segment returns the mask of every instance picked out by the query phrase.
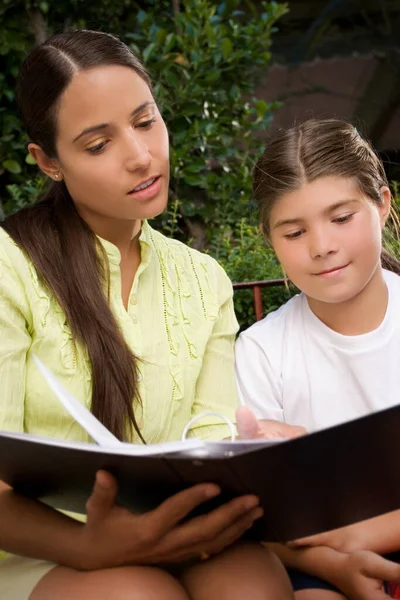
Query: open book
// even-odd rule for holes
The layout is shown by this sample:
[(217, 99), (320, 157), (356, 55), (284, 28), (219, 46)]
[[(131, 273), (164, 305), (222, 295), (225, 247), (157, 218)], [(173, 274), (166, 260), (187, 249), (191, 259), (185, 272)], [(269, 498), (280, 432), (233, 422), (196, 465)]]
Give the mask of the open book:
[(55, 394), (70, 413), (87, 431), (96, 443), (92, 444), (68, 442), (0, 431), (0, 478), (22, 493), (39, 499), (57, 508), (83, 513), (98, 469), (107, 469), (116, 476), (119, 484), (118, 502), (137, 512), (150, 510), (173, 493), (196, 483), (211, 482), (219, 484), (223, 491), (221, 496), (201, 506), (200, 510), (206, 511), (235, 496), (248, 493), (257, 494), (264, 509), (264, 517), (253, 525), (253, 537), (270, 541), (286, 541), (342, 526), (400, 508), (400, 480), (399, 459), (400, 405), (338, 426), (286, 441), (268, 441), (206, 442), (194, 439), (146, 446), (120, 442), (83, 406), (65, 390), (43, 364), (37, 361), (38, 366)]

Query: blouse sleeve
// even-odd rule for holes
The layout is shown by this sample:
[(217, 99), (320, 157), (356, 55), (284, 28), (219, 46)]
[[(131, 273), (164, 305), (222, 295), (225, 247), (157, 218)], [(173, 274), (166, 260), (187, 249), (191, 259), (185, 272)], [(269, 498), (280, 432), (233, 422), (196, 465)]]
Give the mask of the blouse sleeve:
[(13, 266), (12, 262), (2, 246), (0, 244), (0, 380), (1, 384), (0, 403), (0, 429), (22, 432), (24, 428), (24, 410), (26, 363), (26, 355), (31, 343), (31, 337), (29, 331), (29, 316), (30, 312), (24, 286)]
[[(219, 300), (219, 311), (210, 337), (207, 344), (200, 373), (196, 385), (195, 401), (192, 408), (192, 418), (206, 411), (221, 413), (235, 424), (235, 412), (239, 402), (234, 372), (234, 344), (238, 326), (233, 307), (233, 291), (231, 282), (222, 267), (213, 261), (216, 271), (216, 287)], [(204, 439), (218, 440), (230, 437), (230, 429), (224, 421), (214, 416), (209, 416), (198, 420), (189, 433), (189, 437), (194, 436)]]

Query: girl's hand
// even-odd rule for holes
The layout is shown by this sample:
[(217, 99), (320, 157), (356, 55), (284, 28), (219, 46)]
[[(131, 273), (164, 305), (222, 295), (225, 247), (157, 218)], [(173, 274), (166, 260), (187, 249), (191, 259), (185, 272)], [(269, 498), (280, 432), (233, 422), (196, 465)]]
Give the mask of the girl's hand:
[(325, 546), (344, 553), (349, 553), (354, 552), (360, 549), (360, 545), (357, 543), (357, 539), (353, 538), (351, 534), (352, 530), (352, 526), (337, 529), (298, 539), (287, 543), (287, 546), (293, 549), (298, 549), (308, 547), (318, 547)]
[(344, 555), (344, 562), (343, 567), (338, 574), (335, 582), (333, 582), (344, 594), (348, 600), (386, 600), (390, 598), (384, 590), (384, 582), (396, 583), (400, 581), (400, 565), (385, 559), (377, 554), (367, 551), (359, 551), (352, 554)]
[(270, 439), (295, 438), (303, 435), (307, 433), (306, 429), (300, 426), (293, 426), (274, 420), (258, 420), (250, 408), (244, 406), (237, 408), (236, 417), (238, 434), (240, 439)]
[(200, 484), (183, 491), (169, 498), (154, 510), (142, 515), (136, 515), (115, 504), (117, 492), (117, 483), (113, 476), (104, 471), (98, 471), (92, 494), (87, 503), (87, 521), (80, 531), (79, 550), (81, 569), (90, 570), (132, 564), (148, 564), (177, 562), (197, 557), (204, 553), (210, 555), (218, 553), (241, 537), (263, 513), (256, 496), (241, 496), (207, 514), (181, 522), (196, 507), (221, 493), (217, 485), (211, 484)]

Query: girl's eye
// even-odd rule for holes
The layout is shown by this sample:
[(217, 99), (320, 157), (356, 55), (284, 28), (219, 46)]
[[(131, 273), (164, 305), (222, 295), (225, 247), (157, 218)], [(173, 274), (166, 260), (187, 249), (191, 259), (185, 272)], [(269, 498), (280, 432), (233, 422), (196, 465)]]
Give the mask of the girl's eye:
[(107, 142), (106, 141), (102, 141), (104, 142), (101, 142), (92, 147), (88, 148), (87, 149), (88, 152), (93, 154), (97, 154), (101, 152), (104, 148)]
[(300, 230), (290, 233), (284, 235), (285, 238), (290, 240), (299, 238), (302, 234), (303, 232)]
[(142, 122), (137, 125), (138, 128), (142, 128), (145, 129), (150, 128), (152, 124), (157, 120), (154, 117), (150, 119)]
[(354, 213), (352, 213), (347, 215), (346, 215), (333, 219), (333, 222), (338, 223), (338, 224), (345, 223), (351, 220), (351, 219), (354, 215)]

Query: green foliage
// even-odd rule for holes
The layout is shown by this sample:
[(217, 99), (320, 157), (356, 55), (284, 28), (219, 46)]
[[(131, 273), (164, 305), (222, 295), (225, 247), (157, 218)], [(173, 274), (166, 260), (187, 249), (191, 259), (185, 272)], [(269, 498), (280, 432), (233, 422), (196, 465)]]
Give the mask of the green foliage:
[[(28, 204), (36, 201), (42, 196), (45, 190), (47, 182), (45, 176), (37, 176), (35, 179), (26, 181), (19, 185), (15, 184), (11, 184), (7, 185), (7, 190), (9, 198), (8, 202), (5, 205), (5, 212), (12, 213), (22, 208)], [(7, 210), (8, 206), (12, 207), (8, 210)]]
[[(224, 235), (215, 238), (215, 244), (210, 251), (225, 269), (233, 283), (257, 281), (268, 279), (283, 279), (283, 274), (281, 268), (272, 249), (267, 246), (257, 226), (249, 224), (246, 219), (242, 219), (231, 231), (226, 231)], [(246, 289), (235, 291), (234, 300), (236, 313), (242, 329), (246, 328), (255, 321), (254, 303), (252, 290)], [(292, 286), (276, 286), (262, 289), (264, 315), (278, 308), (291, 297), (295, 290)]]
[[(156, 96), (169, 129), (171, 142), (171, 200), (179, 200), (179, 223), (184, 240), (191, 235), (191, 223), (198, 222), (212, 237), (222, 224), (233, 224), (245, 214), (250, 193), (250, 175), (254, 158), (260, 149), (260, 141), (255, 132), (265, 129), (269, 124), (274, 106), (253, 97), (254, 89), (269, 63), (269, 50), (273, 28), (287, 7), (275, 2), (262, 2), (256, 9), (251, 2), (246, 3), (246, 13), (241, 10), (239, 0), (216, 2), (209, 0), (181, 0), (179, 14), (173, 14), (172, 2), (164, 0), (132, 3), (128, 0), (118, 0), (110, 5), (108, 0), (93, 1), (73, 0), (66, 1), (3, 0), (0, 16), (4, 19), (0, 35), (0, 96), (1, 100), (0, 119), (0, 198), (7, 198), (5, 211), (9, 212), (19, 207), (9, 193), (9, 185), (23, 185), (35, 177), (36, 169), (27, 158), (25, 137), (15, 107), (15, 78), (22, 59), (34, 42), (34, 33), (37, 40), (67, 26), (101, 28), (117, 34), (128, 43), (147, 67), (152, 77)], [(159, 227), (169, 229), (167, 213), (157, 221)], [(36, 198), (35, 193), (31, 198), (23, 192), (27, 202)]]
[(140, 31), (127, 35), (135, 52), (139, 54), (153, 77), (156, 95), (169, 128), (171, 143), (171, 196), (179, 201), (182, 225), (190, 232), (190, 221), (203, 223), (209, 237), (213, 237), (222, 224), (233, 224), (246, 213), (251, 190), (251, 174), (254, 158), (261, 149), (260, 138), (253, 134), (268, 127), (274, 106), (252, 96), (255, 86), (269, 63), (269, 50), (273, 26), (286, 9), (274, 2), (262, 3), (261, 12), (248, 16), (238, 10), (239, 2), (234, 0), (228, 3), (213, 3), (208, 0), (185, 0), (171, 27), (170, 13), (157, 14), (156, 20), (152, 11), (142, 11), (137, 15), (141, 25)]

